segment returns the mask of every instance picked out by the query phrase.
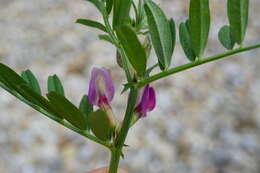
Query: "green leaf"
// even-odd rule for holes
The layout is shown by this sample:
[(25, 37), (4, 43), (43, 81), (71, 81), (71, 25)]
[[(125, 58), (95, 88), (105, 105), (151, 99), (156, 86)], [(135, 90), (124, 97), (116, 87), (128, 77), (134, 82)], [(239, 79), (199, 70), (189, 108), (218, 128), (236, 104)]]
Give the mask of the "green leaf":
[(126, 25), (124, 25), (117, 28), (116, 27), (116, 32), (119, 39), (128, 58), (131, 64), (134, 68), (139, 76), (144, 76), (146, 69), (147, 59), (145, 50), (139, 40), (137, 36), (131, 27)]
[(17, 85), (16, 87), (16, 91), (27, 100), (35, 105), (39, 106), (40, 107), (53, 115), (62, 119), (63, 118), (62, 114), (61, 114), (57, 111), (56, 111), (55, 107), (52, 106), (47, 99), (46, 99), (42, 96), (26, 85), (24, 84), (20, 85)]
[(107, 115), (106, 114), (103, 110), (100, 109), (95, 112), (90, 113), (88, 117), (88, 121), (91, 129), (94, 134), (99, 138), (103, 140), (110, 140), (112, 136), (114, 129), (110, 124), (110, 122)]
[(86, 130), (87, 129), (87, 125), (84, 116), (79, 109), (75, 106), (68, 100), (62, 95), (58, 93), (54, 92), (51, 92), (47, 94), (47, 96), (51, 104), (56, 108), (57, 112), (58, 112), (63, 115), (64, 118), (73, 125), (78, 128), (82, 130)]
[(210, 17), (209, 0), (192, 0), (190, 1), (189, 20), (189, 26), (193, 49), (197, 57), (201, 57), (203, 55), (205, 48), (207, 44), (210, 26)]
[(106, 9), (108, 14), (110, 14), (111, 11), (113, 7), (113, 1), (115, 0), (106, 0)]
[(229, 26), (225, 25), (227, 26), (223, 26), (220, 30), (218, 34), (219, 41), (221, 42), (221, 43), (225, 48), (230, 50), (233, 49), (234, 45), (235, 45), (235, 41), (231, 34), (231, 30)]
[(99, 39), (102, 40), (106, 41), (112, 44), (114, 44), (110, 36), (108, 35), (98, 35)]
[(135, 24), (136, 23), (135, 27), (136, 31), (139, 31), (145, 28), (147, 24), (145, 13), (144, 8), (144, 4), (143, 0), (139, 0), (137, 8), (134, 2), (132, 3), (134, 8), (135, 8), (136, 19), (135, 22), (136, 20)]
[(28, 86), (30, 87), (36, 92), (41, 95), (41, 89), (37, 79), (34, 75), (30, 70), (25, 70), (27, 71), (23, 71), (21, 75), (23, 79), (27, 82)]
[(172, 57), (173, 50), (173, 46), (172, 27), (165, 15), (158, 5), (151, 1), (152, 0), (147, 0), (144, 7), (147, 17), (148, 25), (151, 37), (152, 43), (159, 61), (160, 67), (162, 70), (166, 70), (170, 65)]
[(64, 89), (60, 80), (57, 75), (52, 75), (54, 76), (49, 76), (48, 79), (48, 92), (49, 92), (53, 91), (58, 93), (62, 95), (65, 95)]
[(113, 23), (113, 27), (116, 27), (121, 25), (128, 24), (130, 21), (130, 16), (129, 16), (131, 4), (132, 2), (132, 0), (123, 0), (125, 1), (119, 0), (114, 0), (114, 6)]
[(88, 96), (86, 95), (84, 95), (81, 100), (79, 107), (79, 110), (83, 113), (85, 120), (86, 121), (88, 126), (87, 126), (89, 129), (88, 125), (89, 127), (88, 123), (89, 125), (88, 121), (88, 117), (91, 112), (93, 112), (93, 105), (90, 104), (88, 100)]
[(169, 20), (170, 26), (172, 37), (171, 36), (172, 39), (172, 55), (173, 53), (175, 48), (176, 40), (176, 27), (175, 22), (172, 18)]
[(113, 22), (113, 26), (114, 28), (121, 25), (128, 24), (130, 21), (130, 16), (129, 16), (131, 4), (132, 2), (132, 0), (114, 0), (114, 7)]
[(1, 63), (0, 64), (0, 79), (2, 83), (11, 89), (15, 90), (16, 87), (14, 86), (19, 85), (26, 84), (26, 81), (20, 76), (10, 68), (7, 66)]
[(106, 9), (102, 1), (100, 0), (85, 0), (91, 2), (92, 4), (96, 6), (96, 7), (102, 14), (106, 13)]
[(96, 28), (101, 30), (102, 31), (107, 32), (106, 27), (102, 24), (98, 22), (92, 20), (86, 19), (77, 19), (76, 23), (77, 23), (87, 26)]
[(228, 17), (231, 28), (231, 33), (233, 37), (238, 44), (242, 44), (243, 43), (247, 27), (248, 21), (248, 20), (249, 0), (228, 0), (227, 4), (228, 8)]
[(48, 112), (59, 117), (60, 117), (57, 113), (49, 103), (46, 99), (36, 92), (31, 88), (30, 88), (25, 80), (10, 68), (7, 66), (1, 63), (0, 64), (0, 81), (6, 86), (10, 89), (15, 91), (18, 93), (27, 100), (33, 104), (38, 106), (42, 108)]
[(190, 61), (195, 61), (196, 57), (196, 56), (192, 48), (192, 44), (190, 36), (189, 30), (186, 23), (181, 23), (179, 27), (179, 36), (181, 45), (185, 54)]

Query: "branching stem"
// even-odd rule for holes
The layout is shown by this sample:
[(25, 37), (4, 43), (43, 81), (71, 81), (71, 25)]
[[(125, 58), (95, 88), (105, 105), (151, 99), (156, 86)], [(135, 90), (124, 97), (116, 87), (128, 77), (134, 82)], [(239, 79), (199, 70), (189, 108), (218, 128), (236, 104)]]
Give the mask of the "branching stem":
[(174, 74), (180, 72), (193, 68), (200, 65), (204, 64), (221, 59), (222, 59), (229, 56), (243, 52), (245, 52), (253, 49), (260, 48), (260, 44), (256, 44), (254, 45), (248, 46), (246, 47), (242, 47), (219, 54), (206, 58), (201, 58), (193, 62), (182, 65), (159, 73), (142, 80), (135, 84), (139, 89), (147, 84), (148, 84), (163, 78)]
[(111, 160), (110, 164), (109, 173), (117, 173), (117, 171), (123, 146), (124, 146), (125, 140), (131, 125), (132, 117), (133, 119), (133, 114), (137, 96), (138, 90), (137, 88), (133, 87), (130, 90), (128, 104), (125, 115), (121, 130), (120, 131), (114, 143), (114, 148), (111, 149)]

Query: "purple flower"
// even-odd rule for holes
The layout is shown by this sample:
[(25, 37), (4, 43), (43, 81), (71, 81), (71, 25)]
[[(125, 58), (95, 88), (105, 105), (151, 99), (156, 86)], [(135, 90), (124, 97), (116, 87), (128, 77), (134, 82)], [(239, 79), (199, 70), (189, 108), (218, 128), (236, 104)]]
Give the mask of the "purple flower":
[(152, 111), (155, 107), (156, 103), (156, 94), (154, 89), (148, 85), (146, 85), (144, 89), (141, 97), (140, 100), (135, 109), (135, 112), (138, 113), (139, 118), (146, 117), (147, 113), (148, 112)]
[(91, 73), (91, 77), (88, 94), (90, 104), (92, 104), (100, 107), (103, 106), (107, 107), (108, 106), (110, 108), (109, 102), (111, 102), (114, 96), (115, 91), (111, 75), (109, 71), (110, 70), (108, 70), (104, 68), (95, 68), (97, 67), (93, 68)]

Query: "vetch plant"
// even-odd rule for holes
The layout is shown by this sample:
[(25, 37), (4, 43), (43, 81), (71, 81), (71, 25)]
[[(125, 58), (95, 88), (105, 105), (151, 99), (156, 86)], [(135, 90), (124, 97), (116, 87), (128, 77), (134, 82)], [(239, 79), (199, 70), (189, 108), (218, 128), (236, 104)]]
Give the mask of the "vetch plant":
[[(126, 111), (122, 122), (119, 122), (113, 112), (111, 102), (114, 96), (115, 90), (111, 75), (109, 71), (106, 67), (96, 67), (92, 69), (88, 95), (84, 95), (81, 100), (80, 105), (76, 106), (70, 102), (66, 95), (59, 77), (55, 75), (48, 77), (48, 92), (45, 97), (37, 80), (33, 73), (29, 70), (25, 71), (20, 75), (4, 64), (0, 63), (0, 86), (12, 95), (49, 118), (79, 134), (109, 149), (111, 153), (111, 159), (109, 167), (109, 173), (117, 173), (120, 160), (124, 155), (123, 149), (127, 146), (125, 142), (129, 129), (133, 127), (137, 121), (148, 116), (149, 112), (155, 108), (156, 104), (156, 91), (152, 86), (152, 82), (197, 66), (227, 57), (239, 53), (255, 49), (260, 47), (260, 43), (255, 45), (245, 46), (244, 41), (248, 22), (249, 0), (227, 0), (227, 9), (229, 24), (227, 24), (220, 29), (218, 36), (220, 42), (227, 51), (213, 56), (205, 57), (205, 50), (207, 46), (211, 20), (210, 15), (209, 0), (190, 0), (190, 6), (188, 19), (179, 24), (179, 34), (176, 33), (176, 26), (174, 19), (167, 17), (159, 5), (151, 0), (86, 0), (94, 5), (103, 17), (103, 23), (87, 19), (78, 19), (76, 22), (83, 25), (96, 28), (104, 33), (98, 36), (101, 40), (106, 41), (114, 45), (116, 56), (116, 61), (125, 73), (126, 78), (126, 82), (123, 86), (123, 92), (128, 92), (128, 99)], [(192, 62), (171, 68), (173, 54), (176, 43), (176, 35), (179, 35), (179, 39), (185, 55)], [(147, 67), (152, 47), (157, 55), (157, 63), (151, 67)], [(152, 75), (153, 70), (157, 68), (162, 71)]]

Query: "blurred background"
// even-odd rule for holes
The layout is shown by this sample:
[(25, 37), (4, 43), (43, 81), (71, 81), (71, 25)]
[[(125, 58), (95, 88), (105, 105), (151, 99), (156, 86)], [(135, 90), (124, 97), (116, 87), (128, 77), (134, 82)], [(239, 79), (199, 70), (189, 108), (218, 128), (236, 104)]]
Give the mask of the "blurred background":
[[(157, 91), (158, 103), (156, 108), (148, 117), (139, 122), (130, 132), (126, 142), (129, 146), (125, 151), (126, 158), (122, 162), (121, 166), (128, 169), (130, 173), (260, 173), (260, 50), (255, 50), (234, 56), (230, 58), (202, 66), (167, 78), (153, 84)], [(77, 105), (82, 95), (87, 93), (90, 71), (93, 66), (105, 66), (111, 70), (116, 85), (117, 93), (112, 105), (119, 118), (122, 119), (126, 102), (126, 95), (120, 95), (125, 75), (115, 62), (115, 49), (106, 42), (98, 40), (97, 36), (99, 31), (74, 23), (77, 18), (87, 18), (101, 20), (101, 17), (90, 3), (80, 0), (0, 0), (0, 62), (9, 65), (18, 72), (30, 68), (38, 78), (45, 93), (48, 76), (54, 74), (59, 75), (65, 87), (67, 97)], [(1, 89), (0, 90), (0, 173), (83, 173), (92, 169), (106, 165), (109, 160), (109, 154), (106, 149), (66, 129), (36, 112)], [(212, 13), (212, 21), (209, 44), (206, 55), (211, 55), (225, 51), (217, 40), (217, 32), (227, 22), (226, 11), (226, 0), (210, 0)], [(249, 25), (245, 45), (260, 43), (260, 0), (251, 0)], [(173, 17), (178, 25), (187, 18), (189, 0), (157, 0), (161, 7), (166, 11), (168, 17)], [(184, 56), (178, 42), (174, 55), (172, 66), (183, 64), (188, 62)], [(154, 56), (150, 63), (155, 62)]]

